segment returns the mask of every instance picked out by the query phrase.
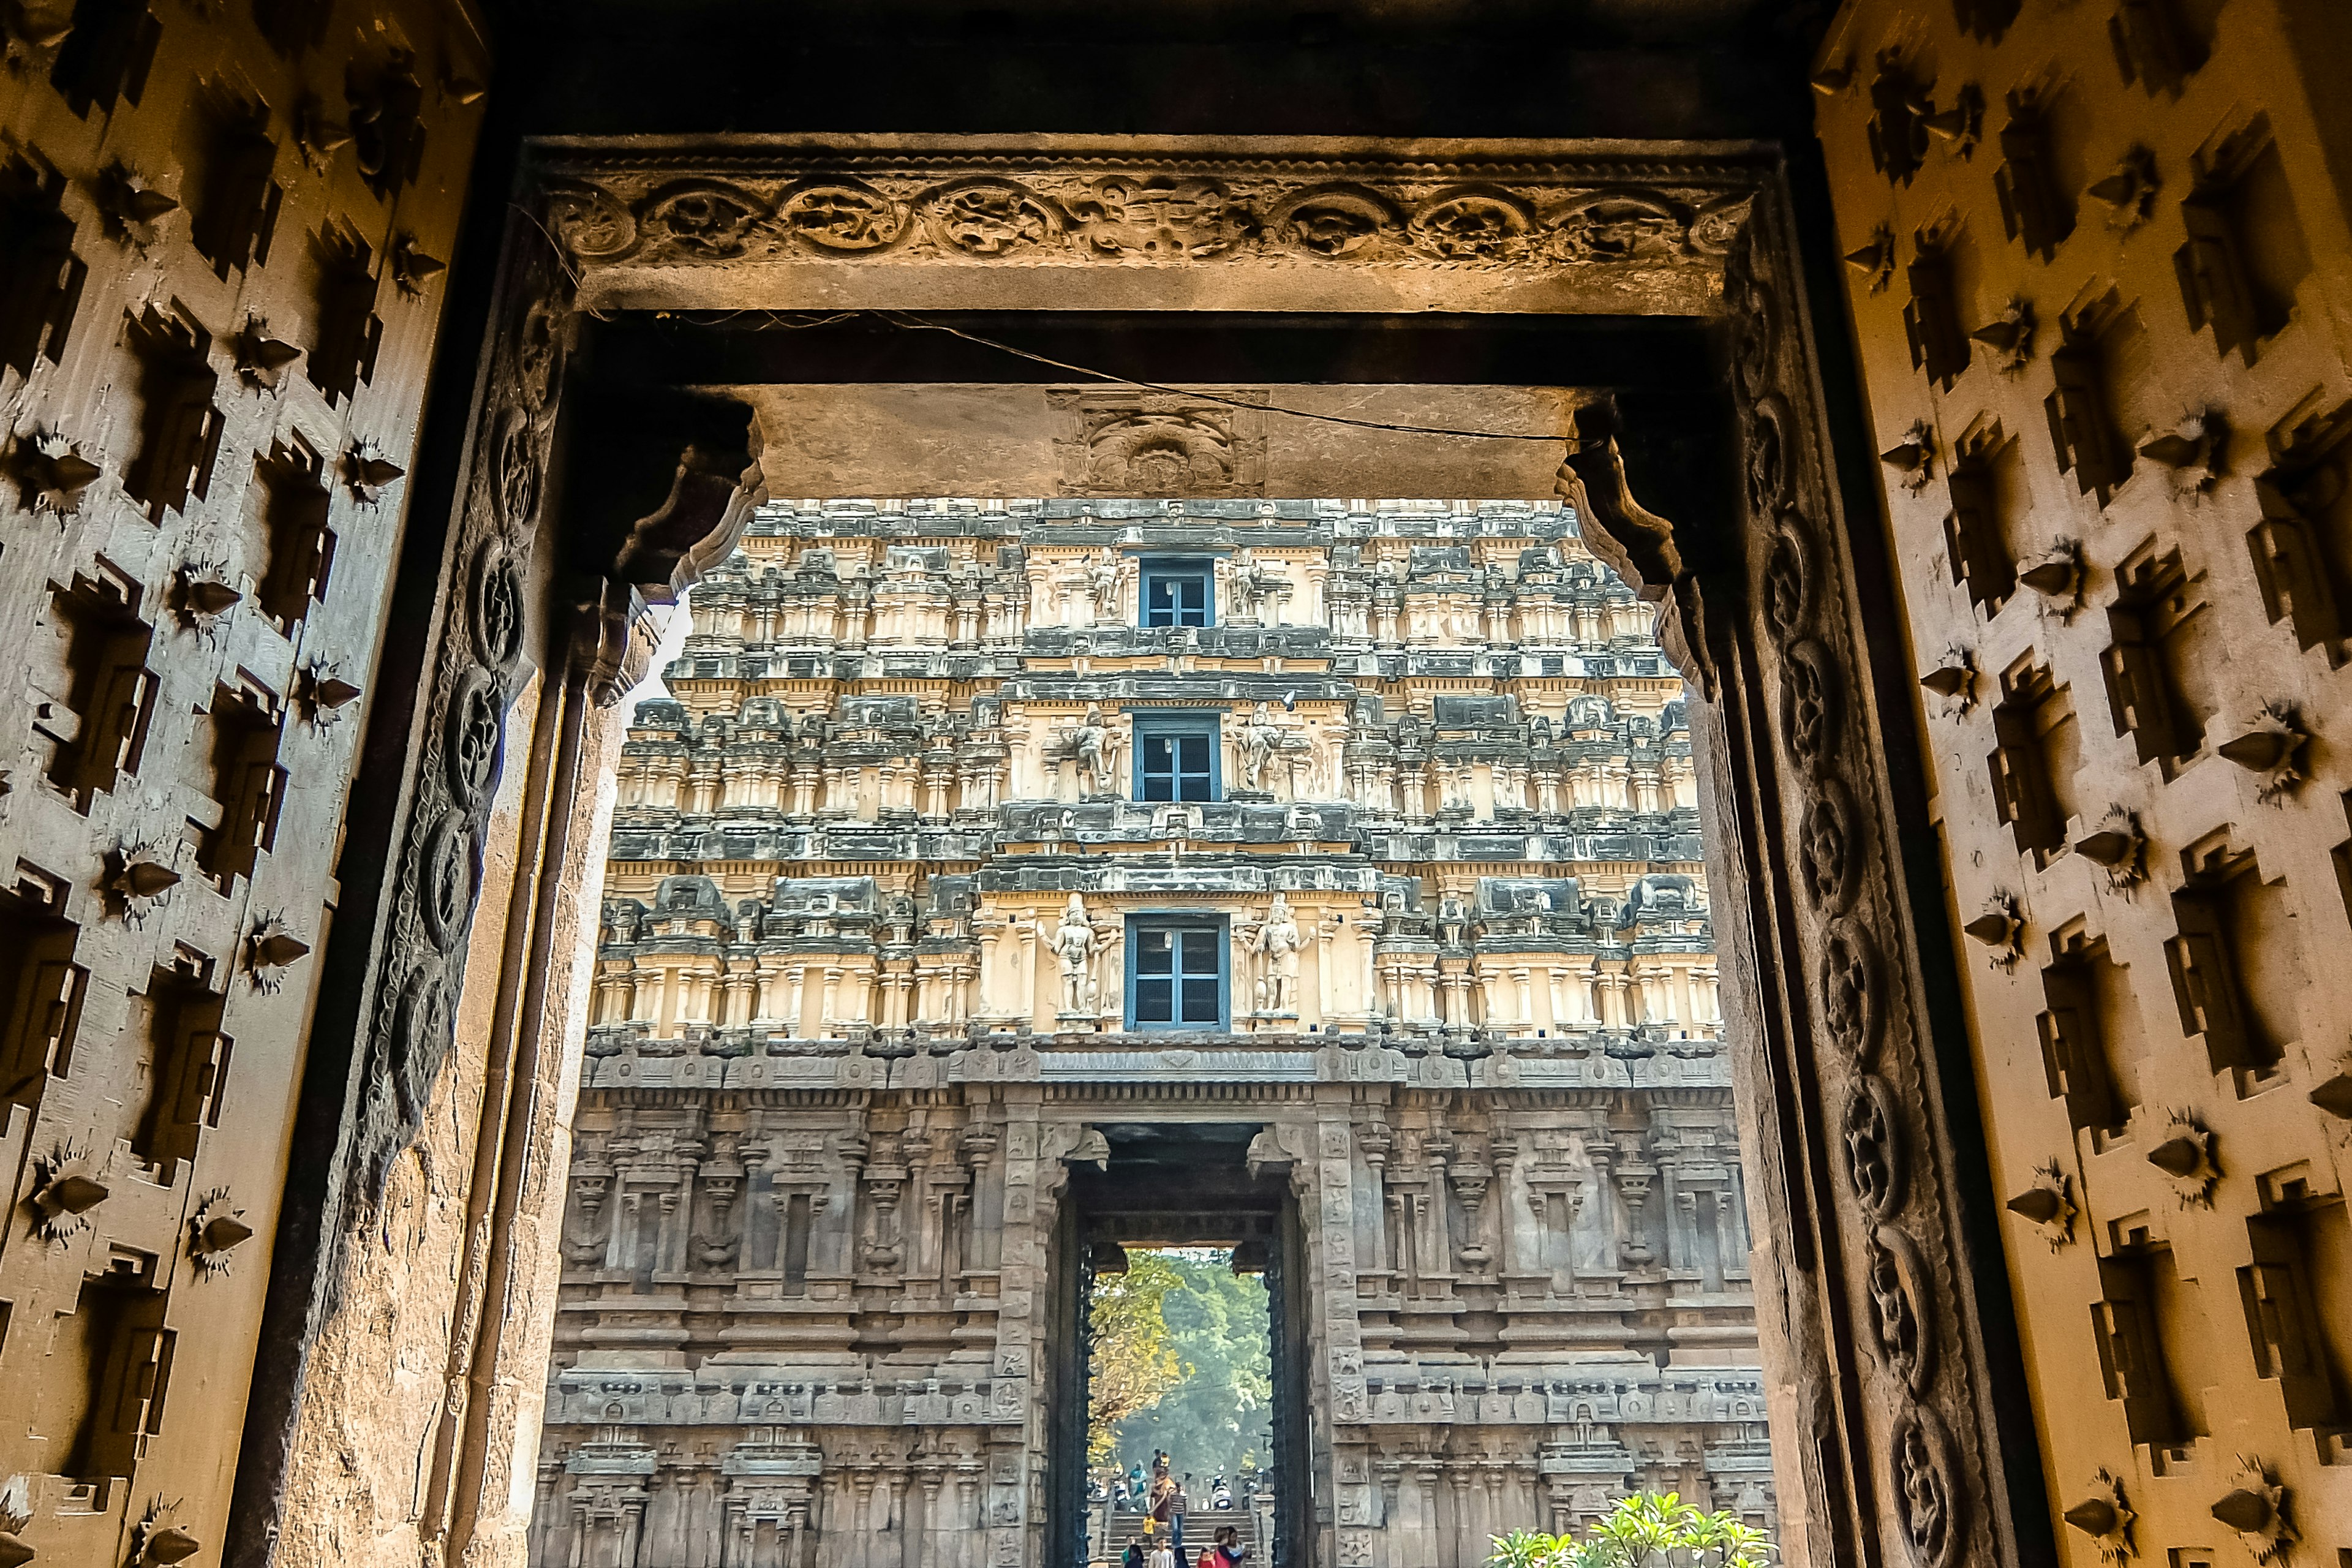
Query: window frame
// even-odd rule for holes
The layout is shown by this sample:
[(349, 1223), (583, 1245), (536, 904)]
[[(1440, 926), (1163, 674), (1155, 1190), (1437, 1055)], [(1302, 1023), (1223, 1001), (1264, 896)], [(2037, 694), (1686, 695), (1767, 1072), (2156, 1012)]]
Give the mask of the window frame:
[[(1233, 963), (1230, 922), (1228, 916), (1187, 910), (1133, 912), (1125, 921), (1124, 939), (1123, 1027), (1131, 1033), (1231, 1032), (1233, 1013)], [(1217, 1016), (1213, 1023), (1190, 1021), (1144, 1022), (1137, 1015), (1140, 944), (1146, 935), (1158, 932), (1207, 931), (1213, 938), (1216, 958)], [(1177, 942), (1171, 961), (1171, 1011), (1181, 1013), (1183, 982), (1190, 977), (1181, 967), (1181, 942)]]
[(1204, 735), (1208, 741), (1207, 795), (1193, 803), (1213, 803), (1222, 800), (1223, 710), (1139, 710), (1131, 714), (1132, 754), (1129, 797), (1137, 802), (1158, 805), (1190, 801), (1181, 792), (1184, 773), (1180, 767), (1171, 774), (1178, 792), (1163, 803), (1147, 794), (1146, 749), (1155, 738)]
[[(1175, 555), (1144, 557), (1139, 563), (1138, 626), (1145, 629), (1179, 626), (1215, 626), (1217, 613), (1214, 559), (1205, 556)], [(1175, 619), (1156, 622), (1152, 617), (1151, 593), (1156, 581), (1162, 577), (1199, 578), (1202, 587), (1202, 619), (1196, 623)]]

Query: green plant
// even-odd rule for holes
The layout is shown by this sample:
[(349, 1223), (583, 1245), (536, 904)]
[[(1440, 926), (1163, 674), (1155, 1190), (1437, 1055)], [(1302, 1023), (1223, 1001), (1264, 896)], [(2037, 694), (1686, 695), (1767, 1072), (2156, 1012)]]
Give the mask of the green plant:
[(1519, 1530), (1494, 1539), (1486, 1568), (1768, 1568), (1775, 1548), (1766, 1532), (1745, 1524), (1728, 1510), (1707, 1514), (1675, 1493), (1642, 1493), (1620, 1499), (1606, 1516), (1591, 1524), (1585, 1539)]

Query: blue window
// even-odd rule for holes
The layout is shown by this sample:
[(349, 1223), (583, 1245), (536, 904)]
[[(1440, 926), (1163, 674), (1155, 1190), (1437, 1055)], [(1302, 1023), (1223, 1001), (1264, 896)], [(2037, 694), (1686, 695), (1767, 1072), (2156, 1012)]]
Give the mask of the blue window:
[(1227, 1026), (1227, 991), (1224, 962), (1229, 942), (1223, 918), (1184, 917), (1139, 917), (1128, 921), (1128, 1026), (1131, 1029), (1221, 1029)]
[(1136, 755), (1135, 798), (1148, 802), (1213, 801), (1218, 798), (1219, 767), (1219, 717), (1213, 713), (1178, 713), (1174, 714), (1138, 714), (1134, 720)]
[(1210, 563), (1201, 560), (1145, 561), (1141, 566), (1141, 624), (1145, 626), (1207, 626), (1213, 623), (1213, 572)]

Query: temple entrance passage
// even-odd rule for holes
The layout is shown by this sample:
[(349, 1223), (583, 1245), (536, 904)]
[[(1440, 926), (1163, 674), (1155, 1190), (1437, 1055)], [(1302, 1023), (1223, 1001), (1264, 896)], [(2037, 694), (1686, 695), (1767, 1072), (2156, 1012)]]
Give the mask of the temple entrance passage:
[(1055, 1501), (1050, 1563), (1076, 1567), (1122, 1563), (1130, 1545), (1169, 1545), (1184, 1563), (1228, 1539), (1252, 1565), (1297, 1563), (1309, 1481), (1307, 1321), (1283, 1286), (1299, 1278), (1298, 1235), (1286, 1165), (1267, 1162), (1261, 1123), (1104, 1124), (1101, 1163), (1073, 1165), (1053, 1263), (1055, 1315), (1081, 1331), (1063, 1336), (1046, 1376), (1054, 1393), (1048, 1490)]
[(1117, 1261), (1101, 1252), (1091, 1280), (1088, 1324), (1087, 1546), (1092, 1563), (1122, 1563), (1130, 1546), (1145, 1551), (1164, 1540), (1181, 1562), (1196, 1562), (1203, 1550), (1242, 1554), (1234, 1561), (1264, 1562), (1273, 1510), (1270, 1299), (1257, 1258), (1228, 1247), (1128, 1247)]

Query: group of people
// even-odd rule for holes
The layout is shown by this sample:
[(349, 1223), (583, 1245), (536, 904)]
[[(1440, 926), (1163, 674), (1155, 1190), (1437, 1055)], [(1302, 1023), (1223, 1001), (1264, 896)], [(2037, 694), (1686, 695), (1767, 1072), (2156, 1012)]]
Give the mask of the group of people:
[[(1189, 1474), (1180, 1479), (1172, 1475), (1168, 1454), (1163, 1450), (1154, 1454), (1149, 1480), (1140, 1463), (1112, 1482), (1111, 1498), (1114, 1508), (1131, 1507), (1147, 1513), (1140, 1537), (1129, 1544), (1121, 1568), (1235, 1568), (1248, 1553), (1239, 1543), (1237, 1527), (1225, 1524), (1215, 1529), (1211, 1544), (1202, 1550), (1197, 1563), (1185, 1562), (1184, 1522), (1189, 1505)], [(1213, 1510), (1231, 1510), (1234, 1506), (1233, 1491), (1222, 1475), (1213, 1478), (1211, 1490)]]
[[(1165, 1521), (1171, 1512), (1181, 1514), (1192, 1506), (1189, 1489), (1193, 1478), (1188, 1473), (1177, 1479), (1171, 1474), (1165, 1451), (1156, 1451), (1151, 1477), (1147, 1479), (1143, 1465), (1136, 1463), (1123, 1475), (1113, 1469), (1107, 1485), (1098, 1479), (1091, 1485), (1090, 1495), (1099, 1501), (1107, 1497), (1114, 1511), (1151, 1512), (1157, 1520)], [(1216, 1510), (1231, 1510), (1237, 1505), (1234, 1489), (1221, 1473), (1210, 1482), (1210, 1508)], [(1245, 1489), (1255, 1490), (1255, 1481), (1245, 1474)]]
[(1196, 1565), (1182, 1563), (1182, 1548), (1174, 1536), (1181, 1534), (1181, 1527), (1165, 1536), (1155, 1531), (1156, 1521), (1147, 1521), (1144, 1536), (1129, 1543), (1124, 1557), (1122, 1568), (1235, 1568), (1247, 1555), (1247, 1549), (1239, 1545), (1236, 1526), (1220, 1525), (1214, 1531), (1212, 1544), (1202, 1550)]

